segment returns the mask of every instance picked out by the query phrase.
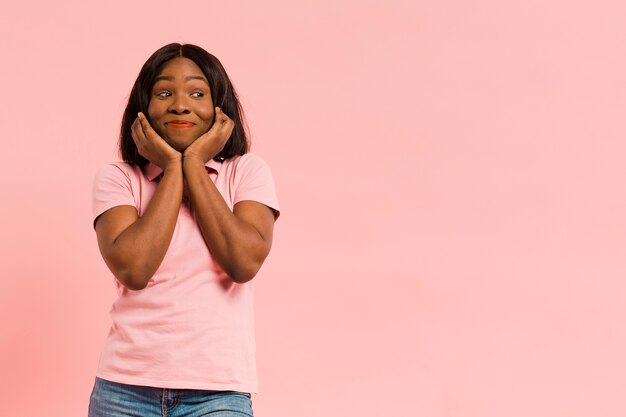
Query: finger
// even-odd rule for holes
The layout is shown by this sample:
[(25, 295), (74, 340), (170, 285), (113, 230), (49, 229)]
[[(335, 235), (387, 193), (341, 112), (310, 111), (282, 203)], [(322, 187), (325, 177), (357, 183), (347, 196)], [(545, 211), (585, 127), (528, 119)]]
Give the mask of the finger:
[(216, 107), (216, 120), (217, 120), (221, 123), (219, 124), (224, 124), (231, 120), (222, 110), (220, 107)]
[(138, 135), (141, 130), (141, 127), (139, 118), (137, 118), (133, 123), (131, 126), (131, 133), (139, 139), (139, 137)]
[(140, 122), (141, 127), (145, 134), (148, 136), (156, 135), (156, 133), (153, 129), (145, 116), (141, 111), (139, 114), (138, 112), (138, 118)]
[(137, 139), (138, 141), (137, 134), (138, 119), (135, 119), (131, 126), (131, 136), (136, 145), (137, 145)]
[(221, 114), (217, 111), (214, 117), (213, 122), (211, 126), (210, 131), (214, 131), (213, 132), (221, 130), (225, 122), (224, 116), (220, 115)]
[(146, 140), (146, 137), (139, 120), (136, 120), (131, 127), (131, 136), (132, 136), (135, 143), (138, 148), (141, 147)]
[(217, 115), (217, 122), (218, 128), (220, 131), (224, 131), (228, 129), (232, 129), (234, 125), (234, 121), (227, 116), (227, 115), (222, 112), (219, 112), (221, 113)]
[(233, 121), (229, 120), (230, 121), (226, 122), (222, 125), (221, 125), (219, 134), (223, 139), (224, 142), (228, 141), (228, 140), (232, 134), (235, 125)]
[(136, 129), (140, 122), (139, 119), (139, 117), (137, 117), (133, 122), (131, 126), (131, 129)]
[(228, 116), (224, 116), (222, 123), (223, 127), (226, 128), (232, 129), (234, 127), (235, 123), (233, 119), (228, 118)]

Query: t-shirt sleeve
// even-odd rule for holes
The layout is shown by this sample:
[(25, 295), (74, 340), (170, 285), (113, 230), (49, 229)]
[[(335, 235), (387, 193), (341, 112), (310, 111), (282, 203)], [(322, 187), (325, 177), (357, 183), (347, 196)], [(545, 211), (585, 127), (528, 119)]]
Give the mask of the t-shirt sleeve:
[(95, 175), (93, 185), (93, 202), (92, 206), (93, 210), (93, 224), (95, 227), (95, 221), (101, 214), (110, 209), (117, 206), (126, 205), (137, 207), (136, 201), (133, 192), (130, 169), (126, 169), (118, 163), (109, 163), (99, 168)]
[(280, 216), (280, 211), (274, 182), (272, 174), (268, 165), (262, 158), (254, 154), (248, 153), (243, 155), (238, 163), (234, 177), (235, 192), (234, 194), (233, 205), (241, 201), (248, 200), (259, 202), (273, 209), (276, 219)]

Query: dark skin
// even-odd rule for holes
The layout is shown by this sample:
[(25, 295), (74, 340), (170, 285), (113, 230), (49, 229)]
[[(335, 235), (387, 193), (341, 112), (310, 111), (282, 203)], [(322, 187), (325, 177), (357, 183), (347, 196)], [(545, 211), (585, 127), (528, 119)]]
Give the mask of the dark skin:
[(274, 213), (269, 207), (254, 201), (239, 201), (231, 211), (219, 191), (206, 173), (205, 164), (222, 150), (234, 128), (234, 122), (212, 103), (209, 84), (199, 67), (191, 60), (180, 57), (167, 62), (153, 87), (148, 111), (154, 128), (140, 112), (132, 127), (132, 136), (140, 154), (163, 170), (163, 175), (144, 214), (140, 218), (134, 206), (117, 206), (100, 215), (95, 224), (99, 247), (106, 264), (121, 283), (133, 290), (143, 289), (161, 264), (171, 241), (185, 189), (195, 210), (197, 222), (209, 251), (220, 266), (237, 283), (245, 283), (254, 277), (269, 253), (272, 244)]

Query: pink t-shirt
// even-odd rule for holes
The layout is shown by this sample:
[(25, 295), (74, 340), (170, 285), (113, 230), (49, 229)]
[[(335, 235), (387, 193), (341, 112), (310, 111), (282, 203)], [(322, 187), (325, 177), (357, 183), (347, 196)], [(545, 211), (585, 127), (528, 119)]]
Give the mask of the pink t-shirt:
[[(181, 207), (171, 242), (163, 262), (143, 290), (131, 291), (114, 278), (118, 298), (114, 301), (110, 313), (113, 322), (102, 351), (96, 376), (119, 383), (176, 389), (230, 390), (257, 393), (253, 300), (254, 279), (243, 284), (237, 284), (224, 272), (210, 254), (188, 204), (184, 203)], [(140, 216), (144, 213), (158, 185), (163, 170), (150, 163), (143, 169), (120, 161), (102, 166), (95, 175), (93, 193), (93, 219), (114, 206), (127, 205), (136, 207)], [(238, 201), (253, 200), (272, 208), (278, 218), (279, 209), (272, 174), (267, 164), (259, 156), (250, 153), (218, 162), (211, 160), (206, 164), (207, 172), (231, 210)]]

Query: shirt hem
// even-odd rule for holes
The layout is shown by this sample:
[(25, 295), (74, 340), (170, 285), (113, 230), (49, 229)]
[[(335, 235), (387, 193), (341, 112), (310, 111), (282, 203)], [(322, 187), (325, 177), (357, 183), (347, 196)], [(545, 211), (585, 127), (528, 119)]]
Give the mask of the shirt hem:
[(227, 383), (213, 382), (199, 382), (177, 381), (171, 380), (163, 381), (133, 377), (125, 377), (114, 374), (109, 374), (102, 372), (97, 372), (96, 377), (110, 381), (124, 384), (144, 386), (159, 388), (176, 389), (197, 389), (204, 390), (231, 391), (246, 392), (252, 394), (258, 394), (258, 390), (256, 384)]

